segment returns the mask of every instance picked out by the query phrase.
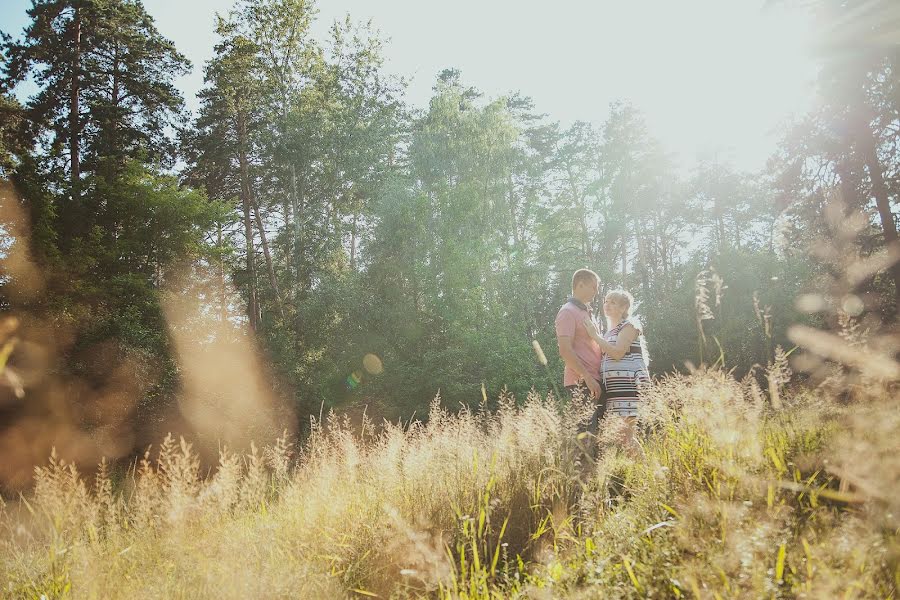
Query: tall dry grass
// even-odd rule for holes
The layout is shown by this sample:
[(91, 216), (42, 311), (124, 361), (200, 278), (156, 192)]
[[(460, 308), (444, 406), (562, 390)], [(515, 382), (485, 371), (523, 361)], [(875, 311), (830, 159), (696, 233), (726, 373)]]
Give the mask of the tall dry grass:
[(218, 469), (204, 473), (189, 443), (169, 438), (126, 473), (113, 476), (103, 464), (91, 482), (54, 457), (36, 472), (34, 493), (3, 506), (0, 570), (4, 598), (350, 598), (354, 597), (551, 598), (738, 598), (895, 598), (900, 581), (897, 490), (900, 413), (890, 387), (870, 388), (864, 403), (831, 394), (830, 387), (784, 389), (778, 411), (753, 377), (741, 382), (722, 371), (706, 370), (664, 379), (650, 392), (643, 416), (642, 455), (635, 459), (603, 444), (596, 462), (584, 459), (573, 441), (587, 407), (532, 395), (521, 405), (504, 396), (497, 411), (465, 410), (453, 415), (434, 402), (427, 422), (407, 425), (364, 423), (360, 431), (336, 414), (314, 425), (311, 437), (298, 447), (284, 438), (272, 446), (238, 455), (222, 449)]

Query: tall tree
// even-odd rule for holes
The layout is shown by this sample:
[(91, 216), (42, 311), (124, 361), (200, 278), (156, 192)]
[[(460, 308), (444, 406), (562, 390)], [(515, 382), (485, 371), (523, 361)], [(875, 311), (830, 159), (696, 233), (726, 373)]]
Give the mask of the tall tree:
[(303, 241), (304, 198), (302, 176), (298, 171), (304, 164), (295, 157), (297, 148), (290, 145), (291, 113), (305, 110), (309, 95), (303, 93), (304, 89), (313, 84), (320, 73), (322, 61), (320, 47), (311, 39), (310, 26), (317, 12), (311, 0), (245, 0), (238, 5), (231, 18), (241, 33), (256, 45), (260, 74), (265, 82), (265, 96), (259, 108), (267, 113), (267, 120), (274, 125), (262, 141), (269, 158), (281, 168), (270, 179), (277, 185), (270, 190), (274, 200), (280, 199), (284, 227), (285, 265), (290, 271), (292, 262), (300, 252), (296, 249)]
[[(245, 275), (240, 282), (248, 294), (247, 313), (251, 328), (255, 330), (259, 328), (259, 305), (254, 227), (254, 208), (257, 212), (255, 191), (254, 157), (258, 156), (258, 133), (264, 122), (260, 113), (264, 92), (257, 46), (239, 31), (234, 23), (220, 18), (216, 29), (222, 40), (216, 47), (216, 54), (206, 67), (206, 81), (210, 86), (201, 92), (201, 109), (196, 123), (197, 133), (188, 138), (196, 163), (192, 176), (205, 178), (208, 190), (222, 201), (238, 196), (241, 205), (245, 256)], [(265, 229), (257, 225), (258, 233), (265, 235)]]
[(45, 142), (39, 146), (46, 158), (58, 164), (67, 155), (69, 201), (59, 207), (60, 228), (66, 238), (85, 236), (95, 224), (113, 227), (109, 222), (97, 223), (102, 203), (96, 194), (83, 198), (83, 171), (95, 172), (112, 157), (121, 166), (127, 158), (164, 158), (171, 147), (167, 142), (167, 127), (182, 109), (182, 99), (172, 82), (175, 77), (187, 71), (189, 63), (156, 29), (140, 2), (136, 0), (35, 0), (27, 15), (32, 19), (21, 40), (6, 42), (5, 82), (9, 87), (31, 76), (40, 91), (27, 102), (26, 109), (33, 138)]
[[(883, 43), (892, 39), (895, 8), (892, 3), (880, 0), (864, 3), (824, 0), (814, 5), (825, 41), (820, 47), (823, 65), (818, 78), (819, 106), (786, 136), (779, 159), (773, 166), (778, 171), (778, 183), (783, 197), (792, 200), (791, 211), (809, 235), (814, 236), (826, 233), (822, 219), (814, 214), (837, 190), (847, 210), (871, 211), (873, 224), (878, 226), (880, 241), (873, 241), (869, 231), (862, 231), (860, 242), (867, 253), (880, 247), (900, 251), (894, 207), (900, 197), (900, 187), (891, 174), (900, 162), (900, 149), (897, 144), (898, 105), (896, 97), (900, 59), (895, 44)], [(895, 317), (900, 303), (900, 262), (895, 261), (887, 270), (885, 281), (892, 289), (893, 306), (885, 313)]]
[(357, 270), (359, 246), (362, 242), (362, 230), (368, 221), (371, 201), (380, 190), (391, 169), (401, 133), (403, 114), (400, 98), (404, 83), (383, 73), (383, 42), (369, 23), (362, 26), (353, 23), (348, 15), (344, 20), (333, 23), (328, 51), (328, 66), (323, 83), (331, 88), (327, 94), (335, 99), (335, 113), (330, 146), (335, 178), (339, 193), (338, 202), (333, 208), (337, 214), (347, 219), (350, 231), (347, 242), (350, 269)]

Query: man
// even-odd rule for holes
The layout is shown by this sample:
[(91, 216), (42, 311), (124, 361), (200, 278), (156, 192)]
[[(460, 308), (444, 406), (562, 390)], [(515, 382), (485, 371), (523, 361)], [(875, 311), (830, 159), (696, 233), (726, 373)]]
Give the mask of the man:
[[(572, 295), (559, 311), (555, 323), (560, 355), (565, 364), (564, 377), (564, 387), (574, 392), (579, 386), (585, 386), (594, 400), (599, 400), (601, 395), (601, 387), (598, 380), (600, 372), (602, 352), (599, 346), (591, 337), (582, 323), (586, 317), (593, 319), (593, 310), (591, 303), (599, 292), (600, 280), (596, 273), (588, 269), (580, 269), (572, 276)], [(601, 417), (599, 408), (591, 423), (592, 433), (596, 433), (597, 420)]]

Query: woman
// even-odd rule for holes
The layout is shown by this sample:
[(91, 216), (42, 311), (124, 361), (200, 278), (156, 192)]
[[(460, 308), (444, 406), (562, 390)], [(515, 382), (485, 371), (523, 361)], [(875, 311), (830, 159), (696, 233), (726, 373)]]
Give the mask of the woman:
[(606, 294), (603, 305), (603, 311), (607, 319), (607, 333), (601, 336), (593, 322), (585, 319), (584, 324), (589, 334), (599, 345), (603, 353), (601, 365), (601, 382), (607, 415), (624, 418), (625, 424), (622, 440), (630, 450), (634, 450), (637, 446), (634, 434), (641, 388), (651, 384), (647, 367), (648, 359), (643, 339), (641, 335), (641, 325), (629, 315), (634, 301), (631, 294), (623, 290), (615, 290)]

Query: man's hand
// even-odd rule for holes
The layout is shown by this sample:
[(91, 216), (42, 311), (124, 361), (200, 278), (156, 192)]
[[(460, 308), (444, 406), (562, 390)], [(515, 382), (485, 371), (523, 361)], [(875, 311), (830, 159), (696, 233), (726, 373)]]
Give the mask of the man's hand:
[(600, 385), (594, 374), (591, 370), (587, 369), (572, 347), (572, 336), (558, 336), (560, 354), (567, 366), (578, 374), (590, 392), (593, 398), (599, 398), (601, 392)]
[(601, 387), (599, 383), (595, 378), (591, 377), (585, 377), (584, 382), (591, 394), (594, 399), (599, 399), (601, 395)]

